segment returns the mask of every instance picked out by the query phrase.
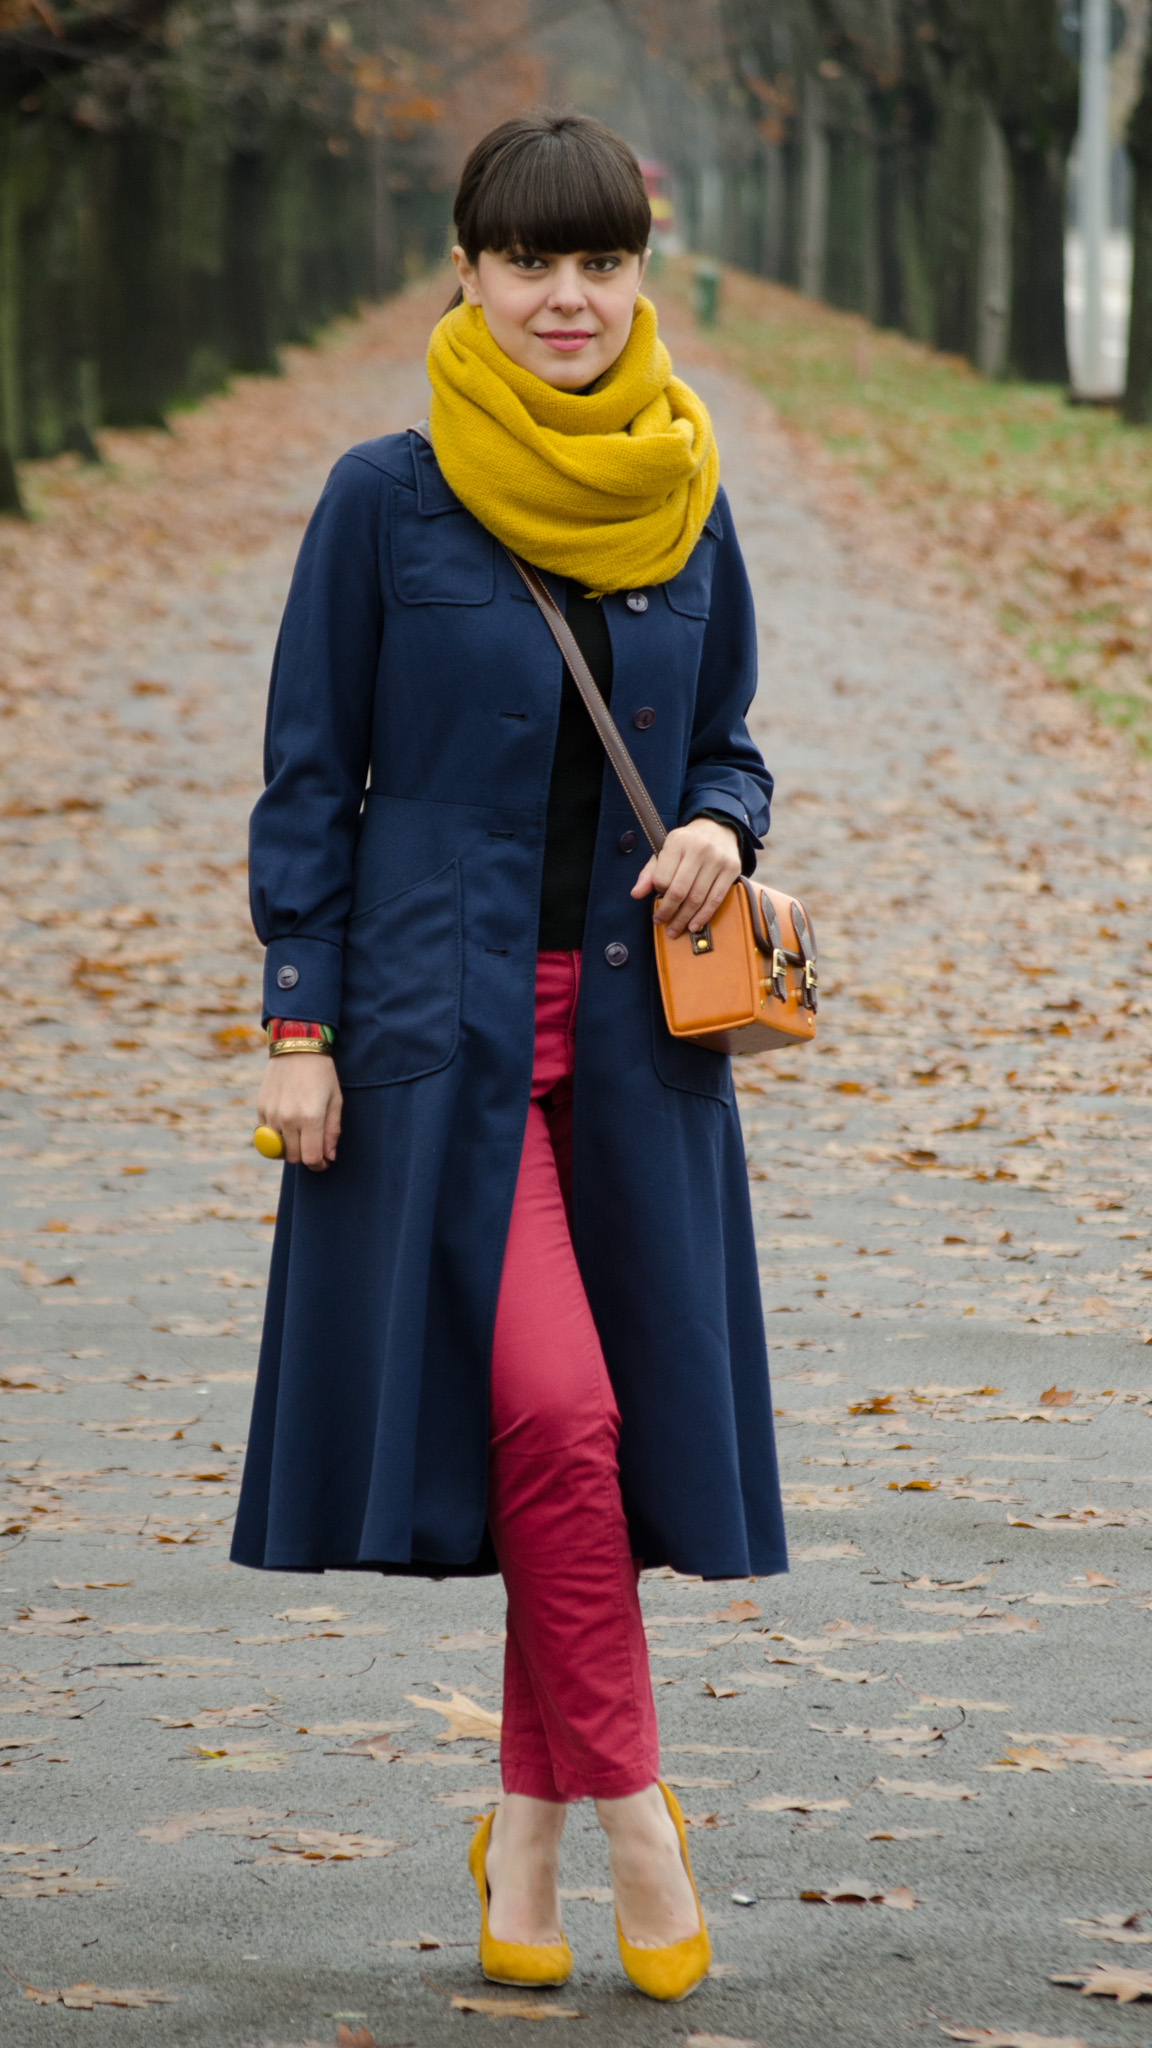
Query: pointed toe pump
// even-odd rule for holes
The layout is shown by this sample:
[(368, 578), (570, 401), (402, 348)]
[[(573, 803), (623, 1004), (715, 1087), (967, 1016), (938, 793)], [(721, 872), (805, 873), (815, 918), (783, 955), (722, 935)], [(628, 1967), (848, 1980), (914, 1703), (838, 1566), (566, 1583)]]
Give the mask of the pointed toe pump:
[(621, 1931), (618, 1916), (616, 1923), (618, 1946), (624, 1970), (635, 1988), (653, 1999), (671, 2002), (686, 1998), (706, 1976), (711, 1958), (711, 1945), (700, 1908), (688, 1852), (683, 1816), (677, 1798), (661, 1781), (659, 1787), (677, 1833), (682, 1858), (695, 1898), (700, 1921), (696, 1935), (662, 1947), (637, 1947), (629, 1943)]
[(527, 1944), (504, 1942), (494, 1939), (489, 1931), (488, 1918), (489, 1891), (486, 1873), (486, 1860), (494, 1815), (489, 1813), (473, 1835), (469, 1851), (469, 1868), (476, 1885), (480, 1907), (479, 1961), (485, 1978), (492, 1983), (523, 1987), (559, 1986), (567, 1981), (573, 1966), (572, 1953), (565, 1938), (554, 1944)]

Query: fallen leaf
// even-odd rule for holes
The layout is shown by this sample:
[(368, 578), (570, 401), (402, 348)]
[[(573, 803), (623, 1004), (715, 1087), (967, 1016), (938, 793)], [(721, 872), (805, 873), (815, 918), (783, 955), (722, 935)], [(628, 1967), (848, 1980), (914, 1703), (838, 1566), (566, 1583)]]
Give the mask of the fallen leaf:
[(909, 1887), (900, 1886), (888, 1891), (878, 1891), (860, 1881), (846, 1880), (837, 1885), (816, 1890), (805, 1890), (800, 1893), (801, 1900), (809, 1903), (876, 1905), (911, 1911), (918, 1902)]
[(348, 1721), (332, 1724), (313, 1723), (297, 1727), (295, 1733), (330, 1737), (349, 1736), (359, 1737), (366, 1736), (374, 1737), (388, 1733), (398, 1733), (411, 1728), (413, 1724), (409, 1719), (370, 1723), (365, 1721)]
[(77, 1608), (53, 1608), (32, 1606), (18, 1608), (17, 1613), (19, 1621), (40, 1625), (52, 1626), (75, 1625), (92, 1619), (85, 1611)]
[(918, 1697), (920, 1706), (927, 1705), (942, 1708), (955, 1708), (970, 1712), (986, 1711), (999, 1713), (1012, 1711), (1011, 1703), (982, 1701), (960, 1697), (926, 1695), (919, 1692)]
[(916, 1579), (903, 1581), (906, 1591), (947, 1591), (955, 1593), (979, 1589), (988, 1584), (993, 1574), (988, 1573), (961, 1580), (936, 1580), (927, 1575), (922, 1575)]
[(446, 1701), (427, 1699), (413, 1695), (404, 1695), (408, 1703), (443, 1715), (449, 1726), (437, 1735), (436, 1740), (443, 1743), (459, 1740), (499, 1740), (502, 1715), (477, 1704), (461, 1693), (454, 1691)]
[(1020, 1772), (1052, 1772), (1064, 1770), (1067, 1766), (1060, 1759), (1049, 1756), (1034, 1745), (1008, 1745), (1002, 1756), (992, 1763), (977, 1768), (984, 1771), (1010, 1770)]
[(486, 2014), (494, 2018), (517, 2018), (535, 2021), (576, 2018), (585, 2016), (578, 2010), (540, 2001), (505, 1999), (492, 1997), (451, 1994), (450, 2003), (453, 2010)]
[(338, 1610), (330, 1606), (320, 1605), (306, 1608), (291, 1608), (274, 1615), (273, 1619), (292, 1622), (336, 1622), (348, 1619), (348, 1611)]
[(895, 1841), (925, 1838), (943, 1838), (943, 1831), (939, 1829), (907, 1827), (895, 1827), (885, 1830), (878, 1830), (871, 1833), (864, 1838), (870, 1841)]
[(601, 1904), (611, 1904), (615, 1898), (611, 1887), (599, 1886), (588, 1886), (580, 1888), (561, 1889), (559, 1893), (560, 1899), (579, 1900)]
[(339, 2023), (337, 2030), (337, 2048), (376, 2048), (374, 2038), (366, 2027), (359, 2027), (354, 2031), (343, 2023)]
[(378, 1761), (391, 1762), (396, 1760), (401, 1753), (392, 1737), (385, 1735), (370, 1735), (359, 1738), (347, 1748), (330, 1754), (349, 1756), (362, 1756)]
[(134, 1988), (122, 1990), (109, 1989), (86, 1982), (77, 1983), (65, 1989), (46, 1989), (27, 1984), (8, 1968), (8, 1973), (22, 1986), (25, 1998), (43, 2006), (58, 2004), (74, 2010), (91, 2010), (98, 2006), (140, 2009), (159, 2004), (180, 2002), (176, 1995), (164, 1992)]
[(694, 2032), (687, 2037), (686, 2048), (761, 2048), (761, 2044), (756, 2043), (746, 2037), (735, 2037), (713, 2034), (703, 2034)]
[(1142, 1999), (1152, 1999), (1152, 1971), (1142, 1971), (1114, 1965), (1095, 1964), (1090, 1972), (1053, 1975), (1050, 1982), (1080, 1988), (1083, 1996), (1106, 1996), (1115, 1998), (1122, 2005)]
[(117, 1878), (80, 1877), (74, 1871), (62, 1870), (32, 1870), (23, 1876), (9, 1880), (0, 1879), (0, 1899), (41, 1898), (88, 1893), (100, 1889), (118, 1888), (120, 1882)]
[(704, 1617), (707, 1622), (722, 1623), (759, 1619), (760, 1610), (753, 1601), (745, 1600), (732, 1600), (726, 1609), (712, 1611)]
[(250, 1772), (269, 1772), (282, 1768), (287, 1760), (283, 1754), (245, 1744), (230, 1746), (218, 1745), (196, 1745), (187, 1753), (196, 1759), (198, 1767)]
[(829, 1561), (861, 1557), (866, 1553), (851, 1541), (809, 1545), (797, 1549), (793, 1554), (799, 1561), (806, 1562)]
[(950, 2038), (967, 2044), (976, 2044), (976, 2048), (1088, 2048), (1082, 2037), (1051, 2037), (1030, 2032), (941, 2027), (941, 2031)]
[(274, 1840), (268, 1845), (277, 1854), (297, 1861), (318, 1862), (334, 1862), (384, 1858), (405, 1845), (395, 1840), (385, 1840), (358, 1833), (345, 1833), (328, 1830), (296, 1831), (288, 1840)]
[(125, 1580), (114, 1581), (108, 1580), (70, 1582), (62, 1581), (57, 1578), (51, 1582), (59, 1590), (104, 1590), (129, 1588), (134, 1582)]
[(1086, 1919), (1068, 1919), (1065, 1923), (1073, 1928), (1076, 1933), (1086, 1938), (1125, 1944), (1130, 1943), (1145, 1944), (1152, 1943), (1152, 1929), (1145, 1931), (1141, 1926), (1145, 1909), (1138, 1909), (1127, 1914), (1121, 1913)]
[(932, 1781), (908, 1781), (892, 1779), (881, 1776), (872, 1781), (871, 1789), (887, 1794), (912, 1797), (917, 1799), (936, 1801), (975, 1800), (981, 1796), (978, 1792), (959, 1784), (943, 1784)]
[(1054, 1384), (1042, 1392), (1039, 1398), (1042, 1404), (1056, 1406), (1066, 1406), (1074, 1399), (1075, 1389), (1061, 1390)]
[(748, 1802), (749, 1810), (773, 1813), (782, 1812), (796, 1812), (805, 1813), (838, 1811), (850, 1808), (851, 1801), (845, 1797), (828, 1800), (818, 1800), (803, 1796), (781, 1795), (769, 1795), (758, 1800)]
[(181, 1718), (171, 1718), (160, 1715), (151, 1716), (164, 1728), (170, 1730), (204, 1728), (219, 1726), (248, 1724), (254, 1719), (270, 1716), (272, 1709), (267, 1701), (229, 1708), (202, 1709), (190, 1716)]

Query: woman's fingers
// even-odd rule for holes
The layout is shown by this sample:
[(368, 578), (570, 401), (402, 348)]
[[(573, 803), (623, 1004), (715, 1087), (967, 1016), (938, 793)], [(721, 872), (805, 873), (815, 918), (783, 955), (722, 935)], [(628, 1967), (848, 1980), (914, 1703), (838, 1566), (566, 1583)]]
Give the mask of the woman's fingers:
[(665, 927), (670, 937), (677, 937), (687, 929), (699, 929), (719, 908), (741, 868), (739, 839), (733, 828), (702, 816), (670, 832), (659, 855), (648, 861), (631, 893), (637, 899), (654, 892), (661, 898), (655, 913), (656, 920)]
[(342, 1097), (338, 1083), (334, 1083), (333, 1092), (329, 1102), (323, 1137), (324, 1158), (328, 1164), (335, 1161), (342, 1120)]

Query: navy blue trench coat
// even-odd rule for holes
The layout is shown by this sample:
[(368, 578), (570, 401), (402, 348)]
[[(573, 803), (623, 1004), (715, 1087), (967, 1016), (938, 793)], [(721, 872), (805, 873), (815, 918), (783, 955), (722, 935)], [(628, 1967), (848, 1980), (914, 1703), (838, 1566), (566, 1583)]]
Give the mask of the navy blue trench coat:
[[(232, 1553), (240, 1564), (290, 1570), (360, 1567), (445, 1575), (495, 1569), (486, 1523), (488, 1373), (497, 1292), (530, 1092), (539, 889), (563, 668), (551, 635), (500, 546), (448, 489), (429, 447), (408, 433), (357, 446), (335, 465), (302, 544), (274, 661), (266, 742), (266, 787), (251, 820), (251, 891), (255, 928), (267, 947), (264, 1014), (333, 1024), (345, 1110), (337, 1162), (324, 1174), (284, 1168), (251, 1432)], [(743, 1145), (728, 1059), (668, 1035), (655, 979), (650, 903), (628, 895), (648, 852), (606, 764), (583, 951), (575, 1049), (573, 1243), (621, 1412), (620, 1482), (636, 1555), (711, 1578), (786, 1570), (767, 1360)], [(686, 567), (666, 585), (604, 599), (614, 661), (613, 709), (668, 828), (707, 807), (766, 831), (772, 781), (743, 721), (755, 687), (754, 608), (723, 493)]]

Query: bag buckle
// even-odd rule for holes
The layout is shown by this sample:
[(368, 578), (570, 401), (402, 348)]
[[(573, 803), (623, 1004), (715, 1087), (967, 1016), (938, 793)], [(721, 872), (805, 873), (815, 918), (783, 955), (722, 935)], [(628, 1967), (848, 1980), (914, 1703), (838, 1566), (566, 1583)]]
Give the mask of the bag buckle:
[(697, 956), (713, 952), (714, 948), (710, 924), (705, 924), (701, 929), (688, 933), (691, 943), (691, 948), (693, 955)]
[(816, 1013), (818, 1006), (818, 998), (817, 994), (818, 982), (817, 968), (811, 959), (805, 959), (802, 992), (803, 1006)]
[(774, 996), (782, 1003), (787, 1001), (787, 957), (783, 949), (778, 946), (773, 949), (771, 957), (771, 984)]

